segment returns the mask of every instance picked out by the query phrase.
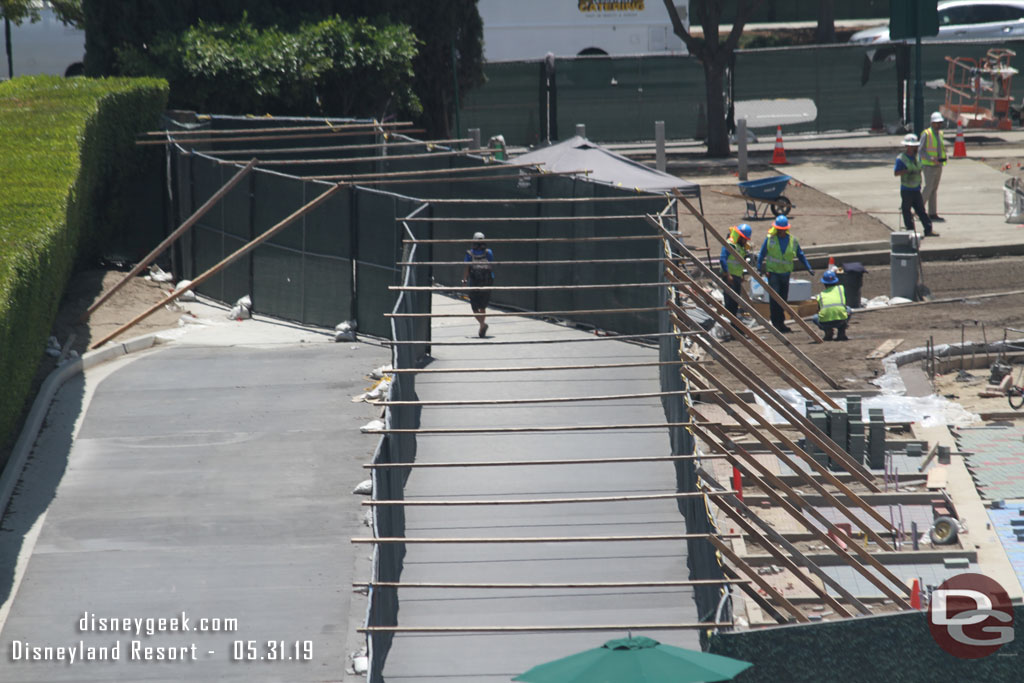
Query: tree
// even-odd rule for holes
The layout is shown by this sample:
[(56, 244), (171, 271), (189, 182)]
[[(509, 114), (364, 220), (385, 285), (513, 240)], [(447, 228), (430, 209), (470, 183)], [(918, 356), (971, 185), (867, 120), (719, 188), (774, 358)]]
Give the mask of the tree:
[(690, 54), (701, 61), (705, 76), (705, 92), (707, 111), (707, 156), (716, 158), (727, 157), (730, 152), (726, 124), (725, 87), (724, 73), (730, 65), (744, 27), (757, 7), (761, 4), (761, 0), (738, 0), (736, 13), (730, 32), (724, 41), (720, 40), (719, 26), (725, 4), (725, 0), (692, 0), (691, 9), (695, 6), (699, 13), (703, 34), (702, 38), (694, 38), (684, 26), (673, 0), (663, 0), (671, 21), (674, 33), (684, 42)]
[(820, 43), (832, 43), (836, 42), (835, 24), (835, 13), (834, 0), (819, 0), (818, 10), (817, 25), (815, 33), (815, 42)]

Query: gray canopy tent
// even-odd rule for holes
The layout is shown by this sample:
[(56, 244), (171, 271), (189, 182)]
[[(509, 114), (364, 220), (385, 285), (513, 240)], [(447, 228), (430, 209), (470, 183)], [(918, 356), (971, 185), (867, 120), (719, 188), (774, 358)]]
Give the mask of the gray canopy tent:
[(553, 172), (562, 172), (578, 170), (589, 170), (587, 177), (590, 181), (655, 193), (669, 192), (677, 188), (684, 196), (697, 198), (700, 203), (701, 192), (698, 184), (653, 169), (602, 147), (580, 136), (575, 136), (570, 139), (545, 146), (515, 157), (515, 163), (536, 163)]

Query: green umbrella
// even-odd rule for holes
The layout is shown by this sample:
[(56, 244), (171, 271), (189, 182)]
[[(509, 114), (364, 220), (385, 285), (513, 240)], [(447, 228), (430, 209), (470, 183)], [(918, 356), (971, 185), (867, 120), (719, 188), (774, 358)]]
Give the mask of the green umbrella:
[(723, 681), (732, 679), (753, 664), (731, 658), (664, 645), (650, 638), (639, 636), (608, 641), (602, 647), (586, 651), (537, 666), (513, 679), (530, 683), (678, 683)]

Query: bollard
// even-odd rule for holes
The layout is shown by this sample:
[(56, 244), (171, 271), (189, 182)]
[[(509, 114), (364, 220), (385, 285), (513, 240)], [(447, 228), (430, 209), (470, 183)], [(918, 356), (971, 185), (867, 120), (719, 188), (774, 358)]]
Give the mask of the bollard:
[[(847, 413), (839, 411), (828, 411), (829, 427), (829, 434), (834, 442), (841, 448), (845, 449), (847, 441)], [(843, 469), (842, 465), (838, 462), (829, 459), (829, 467), (834, 471), (838, 471)]]
[(859, 464), (863, 465), (864, 463), (866, 441), (865, 436), (864, 423), (859, 420), (850, 420), (848, 424), (848, 438), (847, 451), (852, 458)]
[(665, 138), (665, 125), (664, 121), (655, 121), (656, 162), (656, 167), (658, 171), (665, 172), (667, 167), (666, 159)]
[(582, 123), (577, 123), (575, 127), (575, 135), (585, 139), (586, 137), (586, 125)]

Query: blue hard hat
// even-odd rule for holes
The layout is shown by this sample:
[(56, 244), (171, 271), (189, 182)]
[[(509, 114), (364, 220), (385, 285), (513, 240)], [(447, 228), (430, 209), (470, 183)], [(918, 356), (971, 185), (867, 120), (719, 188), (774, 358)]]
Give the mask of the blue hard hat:
[(738, 227), (739, 232), (747, 239), (750, 240), (752, 237), (752, 228), (747, 224), (740, 224)]
[(825, 285), (833, 285), (838, 284), (839, 280), (837, 274), (833, 271), (826, 271), (821, 278), (821, 283)]
[(779, 228), (787, 229), (789, 227), (789, 223), (788, 219), (786, 215), (780, 215), (775, 218), (774, 227)]

